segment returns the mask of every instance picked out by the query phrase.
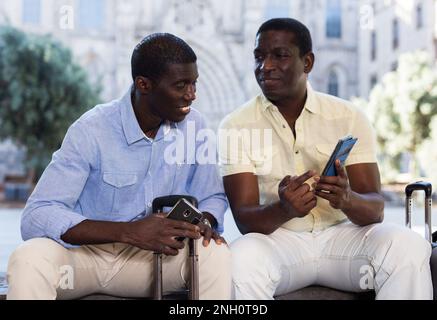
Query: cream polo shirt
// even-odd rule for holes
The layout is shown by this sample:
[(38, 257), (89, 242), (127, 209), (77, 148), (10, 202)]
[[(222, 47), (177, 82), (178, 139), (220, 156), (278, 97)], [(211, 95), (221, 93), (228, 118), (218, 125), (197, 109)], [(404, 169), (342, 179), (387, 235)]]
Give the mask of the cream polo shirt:
[[(321, 173), (339, 139), (350, 134), (359, 139), (346, 162), (346, 166), (359, 163), (376, 163), (376, 140), (374, 130), (364, 113), (348, 102), (335, 97), (314, 91), (309, 84), (307, 100), (303, 110), (295, 125), (296, 139), (285, 119), (276, 107), (261, 94), (250, 101), (229, 115), (222, 121), (219, 131), (219, 151), (221, 176), (226, 176), (242, 173), (252, 173), (257, 175), (260, 194), (260, 204), (264, 205), (278, 201), (278, 185), (283, 178), (288, 175), (300, 175), (311, 169)], [(326, 200), (319, 198), (317, 205), (305, 218), (295, 218), (285, 223), (282, 227), (296, 232), (313, 231), (319, 231), (348, 219), (343, 212), (332, 208)]]

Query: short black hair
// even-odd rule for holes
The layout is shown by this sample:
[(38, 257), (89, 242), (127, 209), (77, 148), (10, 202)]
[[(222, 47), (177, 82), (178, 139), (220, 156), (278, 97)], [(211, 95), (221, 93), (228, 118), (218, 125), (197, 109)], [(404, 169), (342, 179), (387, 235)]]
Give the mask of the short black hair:
[(139, 75), (153, 80), (159, 80), (165, 71), (168, 64), (179, 64), (194, 63), (197, 61), (197, 57), (192, 48), (183, 40), (169, 33), (154, 33), (144, 38), (135, 48), (133, 52), (131, 61), (132, 73), (132, 77), (134, 81)]
[(295, 35), (296, 43), (299, 49), (301, 57), (310, 52), (312, 52), (312, 40), (310, 32), (306, 26), (298, 20), (290, 18), (275, 18), (267, 21), (262, 24), (259, 29), (256, 36), (258, 37), (262, 32), (273, 31), (287, 31), (292, 33)]

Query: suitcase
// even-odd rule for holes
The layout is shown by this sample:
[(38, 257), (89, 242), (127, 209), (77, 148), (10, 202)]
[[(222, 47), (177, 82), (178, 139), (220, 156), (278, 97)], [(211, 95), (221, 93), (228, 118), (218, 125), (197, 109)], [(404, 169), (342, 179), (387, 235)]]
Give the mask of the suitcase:
[(430, 243), (432, 247), (432, 253), (430, 261), (432, 277), (433, 285), (434, 296), (434, 300), (437, 300), (437, 236), (437, 232), (432, 233), (432, 186), (429, 182), (418, 181), (410, 184), (406, 186), (405, 190), (406, 196), (406, 226), (411, 228), (412, 194), (416, 191), (424, 191), (425, 195), (425, 237)]
[[(190, 285), (188, 293), (188, 300), (199, 300), (199, 279), (198, 275), (199, 269), (199, 262), (197, 246), (198, 246), (198, 240), (190, 239), (188, 241), (189, 247), (190, 269)], [(161, 197), (154, 199), (152, 205), (153, 213), (161, 213), (165, 207), (172, 207), (182, 198), (184, 198), (191, 203), (195, 207), (199, 206), (197, 199), (191, 196), (183, 195), (174, 195), (170, 196)], [(163, 288), (162, 279), (162, 254), (155, 252), (154, 255), (154, 300), (162, 300), (163, 296), (162, 292)]]

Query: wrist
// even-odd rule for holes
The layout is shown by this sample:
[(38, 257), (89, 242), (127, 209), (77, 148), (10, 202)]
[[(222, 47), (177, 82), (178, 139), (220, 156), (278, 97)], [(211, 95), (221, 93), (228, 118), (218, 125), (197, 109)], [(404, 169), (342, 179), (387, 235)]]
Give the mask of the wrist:
[(346, 198), (341, 209), (341, 211), (342, 211), (347, 215), (349, 211), (351, 211), (353, 207), (353, 200), (355, 197), (355, 195), (353, 191), (350, 191), (348, 196)]
[(286, 201), (281, 200), (278, 202), (278, 206), (280, 213), (281, 211), (282, 216), (288, 220), (295, 217), (296, 216), (293, 209), (291, 207)]
[(132, 236), (131, 228), (132, 230), (132, 223), (130, 222), (122, 222), (124, 223), (120, 223), (120, 226), (119, 231), (116, 236), (116, 237), (118, 240), (117, 242), (126, 244), (133, 245)]
[(275, 204), (273, 205), (277, 210), (284, 221), (287, 221), (296, 216), (291, 211), (289, 205), (288, 205), (281, 200), (280, 200)]
[[(209, 223), (211, 228), (215, 230), (217, 229), (218, 225), (218, 223), (216, 219), (213, 215), (208, 212), (203, 212), (203, 219), (206, 219)], [(207, 222), (206, 224), (208, 224)]]

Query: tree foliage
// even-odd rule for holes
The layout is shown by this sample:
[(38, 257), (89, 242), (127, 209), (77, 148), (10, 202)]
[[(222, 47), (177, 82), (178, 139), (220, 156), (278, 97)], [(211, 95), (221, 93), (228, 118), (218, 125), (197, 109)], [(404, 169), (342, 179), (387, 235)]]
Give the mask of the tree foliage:
[(34, 169), (38, 177), (50, 160), (52, 153), (58, 149), (69, 126), (76, 119), (88, 109), (98, 103), (99, 89), (90, 85), (85, 71), (77, 64), (73, 60), (71, 51), (49, 36), (44, 36), (28, 34), (8, 26), (2, 26), (0, 30), (0, 139), (11, 138), (17, 146), (24, 147), (27, 151), (26, 166), (30, 169)]
[(431, 124), (437, 113), (437, 76), (430, 57), (426, 52), (419, 51), (402, 55), (399, 60), (398, 69), (384, 76), (383, 81), (372, 90), (367, 107), (368, 111), (372, 118), (377, 134), (377, 138), (380, 149), (383, 175), (387, 178), (394, 178), (395, 173), (399, 172), (402, 155), (409, 154), (411, 157), (409, 174), (413, 177), (421, 176), (420, 167), (430, 174), (430, 168), (426, 166), (425, 161), (419, 161), (418, 156), (423, 146), (432, 144), (437, 145), (437, 133), (433, 133)]

